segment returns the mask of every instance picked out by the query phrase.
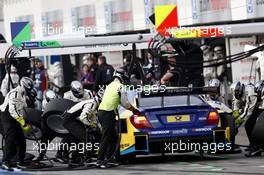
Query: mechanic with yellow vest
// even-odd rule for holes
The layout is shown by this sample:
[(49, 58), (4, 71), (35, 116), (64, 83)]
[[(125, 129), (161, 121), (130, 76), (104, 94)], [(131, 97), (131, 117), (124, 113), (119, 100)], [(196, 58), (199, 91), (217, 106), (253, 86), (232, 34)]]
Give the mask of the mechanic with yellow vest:
[(126, 91), (124, 86), (128, 80), (128, 77), (123, 69), (117, 69), (113, 75), (114, 80), (106, 87), (105, 92), (103, 96), (101, 104), (99, 105), (98, 118), (100, 123), (102, 127), (102, 136), (98, 156), (97, 163), (96, 163), (99, 168), (107, 168), (113, 165), (114, 159), (113, 159), (116, 148), (118, 136), (115, 125), (116, 121), (116, 111), (119, 105), (120, 105), (136, 114), (136, 115), (140, 115), (140, 112), (130, 104), (128, 100)]

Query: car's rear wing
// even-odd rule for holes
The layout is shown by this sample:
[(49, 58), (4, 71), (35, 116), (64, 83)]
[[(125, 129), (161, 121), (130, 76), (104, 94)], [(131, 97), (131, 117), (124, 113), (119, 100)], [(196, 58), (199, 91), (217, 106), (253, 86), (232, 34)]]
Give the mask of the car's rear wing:
[(142, 91), (141, 93), (141, 97), (159, 97), (164, 96), (181, 95), (199, 95), (206, 94), (215, 95), (220, 93), (220, 91), (219, 87), (181, 87), (160, 87), (158, 88), (154, 88)]

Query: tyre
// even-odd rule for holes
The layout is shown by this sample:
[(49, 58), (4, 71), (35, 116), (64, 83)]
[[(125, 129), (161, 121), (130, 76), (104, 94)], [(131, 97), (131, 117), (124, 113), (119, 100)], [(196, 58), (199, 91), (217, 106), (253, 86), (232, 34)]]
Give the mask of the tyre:
[(135, 154), (131, 154), (121, 155), (118, 153), (116, 157), (117, 160), (122, 163), (130, 163), (135, 161), (136, 155)]
[(49, 115), (49, 113), (53, 113), (54, 111), (58, 111), (64, 113), (64, 111), (65, 111), (75, 105), (76, 103), (70, 100), (66, 99), (55, 99), (53, 100), (48, 103), (47, 104), (45, 109), (43, 113), (43, 116)]
[(264, 134), (263, 136), (264, 130), (264, 112), (262, 112), (259, 116), (253, 129), (251, 137), (252, 139), (253, 144), (264, 149)]
[(48, 135), (63, 137), (69, 133), (67, 129), (63, 127), (63, 113), (68, 109), (69, 109), (76, 104), (76, 103), (70, 100), (64, 99), (54, 99), (48, 103), (44, 112), (41, 124), (42, 127)]
[(24, 108), (24, 113), (23, 115), (26, 122), (27, 123), (31, 125), (31, 134), (28, 134), (24, 136), (29, 140), (40, 140), (43, 136), (43, 132), (41, 126), (41, 121), (42, 111), (31, 108)]

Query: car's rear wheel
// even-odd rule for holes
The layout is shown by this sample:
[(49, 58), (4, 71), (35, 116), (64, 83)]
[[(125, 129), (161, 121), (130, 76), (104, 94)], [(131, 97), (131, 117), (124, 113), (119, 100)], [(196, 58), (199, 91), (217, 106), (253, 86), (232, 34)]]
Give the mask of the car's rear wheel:
[(264, 130), (264, 112), (262, 112), (259, 116), (257, 120), (251, 135), (252, 140), (254, 144), (255, 145), (262, 148), (263, 150), (264, 148), (264, 134), (263, 136)]
[(26, 122), (31, 125), (31, 130), (30, 134), (25, 134), (25, 137), (30, 140), (40, 140), (43, 136), (43, 131), (41, 127), (41, 121), (42, 111), (30, 108), (24, 108), (24, 113), (23, 115)]
[(134, 161), (136, 157), (136, 155), (132, 153), (132, 154), (121, 155), (118, 153), (116, 157), (117, 160), (122, 163), (129, 163), (134, 162)]
[(76, 104), (73, 101), (65, 99), (55, 99), (53, 100), (47, 104), (46, 108), (43, 114), (42, 127), (48, 135), (57, 136), (61, 137), (65, 136), (69, 133), (67, 129), (63, 127), (63, 113), (68, 109), (69, 109)]

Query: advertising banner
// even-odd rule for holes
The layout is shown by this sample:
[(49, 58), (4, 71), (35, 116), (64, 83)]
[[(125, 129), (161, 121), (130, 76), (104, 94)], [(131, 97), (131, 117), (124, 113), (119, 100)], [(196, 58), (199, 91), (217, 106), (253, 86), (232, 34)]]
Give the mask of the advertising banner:
[[(248, 57), (248, 58), (232, 63), (232, 72), (233, 82), (236, 81), (240, 81), (244, 83), (254, 82), (256, 79), (255, 72), (256, 71), (252, 69), (255, 68), (255, 63), (253, 59), (253, 57)], [(256, 39), (253, 37), (249, 37), (245, 38), (236, 38), (230, 39), (230, 45), (231, 55), (238, 54), (236, 53), (244, 52), (246, 44), (247, 45), (253, 45), (256, 43)]]

